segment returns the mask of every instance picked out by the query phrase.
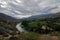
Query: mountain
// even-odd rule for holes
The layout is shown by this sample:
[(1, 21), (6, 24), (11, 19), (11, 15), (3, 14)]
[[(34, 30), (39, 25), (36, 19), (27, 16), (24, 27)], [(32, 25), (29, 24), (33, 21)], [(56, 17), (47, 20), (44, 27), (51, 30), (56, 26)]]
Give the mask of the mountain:
[(2, 35), (6, 34), (6, 36), (8, 32), (8, 35), (11, 31), (15, 31), (17, 29), (15, 27), (18, 22), (17, 19), (14, 18), (5, 14), (1, 13), (0, 14), (0, 35)]
[(18, 20), (14, 18), (5, 14), (1, 13), (0, 14), (0, 18), (2, 18), (8, 20)]
[(0, 18), (3, 18), (9, 20), (31, 20), (42, 19), (49, 18), (60, 17), (60, 12), (56, 13), (45, 14), (37, 15), (26, 18), (21, 19), (17, 19), (15, 18), (2, 13), (0, 13)]
[(26, 20), (33, 20), (40, 19), (51, 18), (60, 17), (60, 12), (56, 13), (45, 14), (33, 16), (30, 17), (25, 19)]

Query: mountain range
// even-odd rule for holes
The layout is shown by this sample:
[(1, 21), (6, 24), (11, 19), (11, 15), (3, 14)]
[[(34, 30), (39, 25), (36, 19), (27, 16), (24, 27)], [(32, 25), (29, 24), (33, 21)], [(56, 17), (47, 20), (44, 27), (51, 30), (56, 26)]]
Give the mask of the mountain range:
[[(56, 13), (45, 14), (33, 16), (26, 18), (22, 18), (21, 20), (31, 20), (35, 19), (33, 20), (37, 19), (48, 18), (60, 17), (60, 12)], [(9, 20), (20, 20), (18, 19), (15, 18), (2, 13), (0, 13), (0, 18), (3, 18)]]
[(25, 19), (27, 20), (33, 20), (40, 19), (51, 18), (60, 17), (60, 12), (57, 12), (59, 13), (55, 13), (45, 14), (40, 15), (32, 16), (28, 18)]
[(2, 13), (0, 13), (0, 18), (3, 18), (9, 20), (18, 20), (15, 18)]

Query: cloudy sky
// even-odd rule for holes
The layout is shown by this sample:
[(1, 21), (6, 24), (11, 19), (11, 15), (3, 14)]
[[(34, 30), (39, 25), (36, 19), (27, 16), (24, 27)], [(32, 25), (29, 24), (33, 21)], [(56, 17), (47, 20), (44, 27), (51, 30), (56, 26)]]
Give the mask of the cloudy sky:
[(29, 17), (35, 15), (39, 15), (44, 14), (53, 13), (60, 12), (60, 0), (0, 0), (0, 12), (4, 13), (5, 14), (9, 15), (16, 18), (24, 18)]

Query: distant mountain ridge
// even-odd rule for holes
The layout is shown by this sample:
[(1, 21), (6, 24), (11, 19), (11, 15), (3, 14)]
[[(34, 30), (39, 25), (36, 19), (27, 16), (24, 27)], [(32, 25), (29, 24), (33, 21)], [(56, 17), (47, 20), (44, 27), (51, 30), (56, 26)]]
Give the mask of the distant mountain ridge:
[(0, 18), (3, 18), (9, 20), (18, 20), (14, 18), (5, 14), (1, 13), (0, 14)]
[(33, 20), (40, 19), (44, 18), (42, 19), (47, 18), (49, 18), (60, 17), (60, 12), (56, 13), (52, 13), (48, 14), (37, 15), (26, 18), (18, 19), (15, 18), (2, 13), (0, 13), (0, 18), (3, 18), (9, 20)]
[(24, 19), (27, 20), (33, 20), (40, 19), (51, 18), (60, 17), (60, 12), (56, 13), (54, 13), (46, 14), (40, 15), (32, 16), (28, 18)]

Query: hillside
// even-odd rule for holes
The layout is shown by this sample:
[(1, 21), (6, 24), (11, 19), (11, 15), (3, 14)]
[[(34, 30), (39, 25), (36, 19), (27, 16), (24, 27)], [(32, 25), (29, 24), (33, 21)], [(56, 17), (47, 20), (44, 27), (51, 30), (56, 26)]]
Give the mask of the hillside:
[(2, 13), (0, 13), (0, 35), (3, 34), (7, 34), (8, 32), (8, 34), (12, 31), (13, 32), (17, 30), (16, 27), (15, 27), (18, 22), (18, 20), (12, 17)]
[(27, 30), (31, 32), (35, 32), (41, 34), (51, 34), (56, 32), (60, 33), (60, 12), (55, 14), (44, 16), (37, 17), (39, 18), (35, 20), (36, 19), (32, 20), (24, 20), (22, 23), (23, 27)]
[(3, 18), (9, 20), (18, 20), (14, 18), (3, 13), (0, 13), (0, 18)]
[(60, 17), (60, 12), (56, 13), (44, 14), (32, 16), (28, 18), (24, 19), (27, 20), (32, 20), (43, 19), (51, 18)]

